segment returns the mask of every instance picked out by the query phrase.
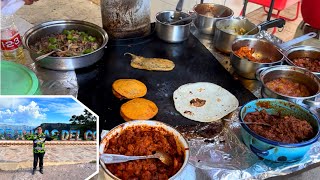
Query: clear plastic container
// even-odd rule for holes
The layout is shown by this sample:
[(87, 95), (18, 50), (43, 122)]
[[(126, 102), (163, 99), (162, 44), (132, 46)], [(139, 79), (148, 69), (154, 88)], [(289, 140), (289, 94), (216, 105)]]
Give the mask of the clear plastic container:
[(6, 15), (8, 16), (1, 15), (1, 60), (6, 60), (16, 62), (21, 64), (25, 64), (26, 62), (25, 56), (23, 50), (22, 39), (15, 24), (13, 15)]

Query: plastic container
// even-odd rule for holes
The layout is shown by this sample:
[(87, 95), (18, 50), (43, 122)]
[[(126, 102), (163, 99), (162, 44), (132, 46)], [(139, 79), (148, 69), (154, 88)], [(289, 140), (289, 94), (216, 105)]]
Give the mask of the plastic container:
[(0, 74), (1, 78), (0, 85), (0, 95), (41, 95), (40, 86), (39, 80), (38, 79), (35, 73), (26, 67), (17, 63), (2, 60), (1, 62), (0, 60)]
[(1, 15), (1, 59), (4, 60), (13, 61), (21, 64), (25, 64), (26, 61), (24, 53), (23, 48), (21, 37), (16, 26), (14, 22), (14, 16), (12, 15)]

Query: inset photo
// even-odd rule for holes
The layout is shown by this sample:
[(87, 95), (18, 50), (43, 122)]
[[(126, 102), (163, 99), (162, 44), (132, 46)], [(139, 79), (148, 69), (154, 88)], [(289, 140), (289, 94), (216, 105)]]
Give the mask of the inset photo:
[(97, 128), (98, 116), (96, 115), (77, 100), (71, 96), (52, 97), (42, 96), (9, 96), (0, 98), (0, 179), (88, 179), (94, 176), (98, 171), (97, 139), (99, 139)]

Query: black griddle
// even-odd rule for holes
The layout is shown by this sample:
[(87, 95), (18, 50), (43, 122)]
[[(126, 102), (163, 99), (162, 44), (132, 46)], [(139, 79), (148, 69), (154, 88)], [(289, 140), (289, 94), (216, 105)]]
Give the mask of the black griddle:
[[(127, 100), (118, 100), (112, 93), (112, 83), (116, 80), (122, 78), (133, 78), (141, 81), (146, 84), (148, 90), (146, 98), (156, 103), (159, 109), (158, 114), (153, 119), (164, 122), (173, 126), (180, 125), (193, 125), (198, 123), (185, 118), (176, 111), (173, 102), (172, 94), (180, 86), (187, 83), (202, 82), (211, 82), (221, 86), (229, 91), (237, 97), (241, 105), (251, 100), (255, 99), (255, 96), (248, 90), (243, 87), (240, 82), (234, 80), (230, 74), (201, 43), (191, 33), (189, 39), (182, 43), (176, 44), (170, 44), (162, 41), (153, 35), (134, 42), (131, 39), (127, 45), (124, 41), (109, 43), (105, 51), (103, 58), (94, 65), (85, 69), (81, 69), (76, 71), (79, 87), (78, 99), (97, 114), (100, 118), (99, 126), (101, 131), (103, 129), (111, 129), (117, 125), (124, 122), (120, 115), (120, 106)], [(167, 72), (154, 72), (135, 69), (130, 66), (130, 61), (131, 57), (123, 55), (126, 51), (144, 57), (153, 57), (171, 59), (176, 65), (173, 71)]]

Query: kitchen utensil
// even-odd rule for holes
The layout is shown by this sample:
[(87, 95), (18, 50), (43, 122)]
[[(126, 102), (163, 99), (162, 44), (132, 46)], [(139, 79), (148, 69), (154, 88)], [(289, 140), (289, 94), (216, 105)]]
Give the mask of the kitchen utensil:
[(234, 13), (231, 9), (225, 6), (211, 3), (201, 3), (203, 4), (198, 4), (193, 7), (193, 11), (196, 15), (197, 16), (194, 22), (195, 25), (200, 32), (205, 34), (214, 35), (215, 31), (215, 23), (223, 19), (228, 19), (232, 17)]
[(279, 45), (280, 49), (285, 50), (289, 48), (291, 46), (295, 44), (297, 44), (304, 41), (308, 40), (317, 36), (317, 33), (313, 32), (309, 32), (311, 33), (308, 33), (304, 35), (298, 37), (284, 43), (283, 42), (280, 46)]
[[(73, 70), (89, 66), (95, 63), (100, 60), (104, 53), (104, 50), (108, 41), (108, 36), (106, 32), (100, 27), (94, 24), (88, 22), (76, 20), (58, 20), (56, 21), (50, 21), (42, 23), (33, 27), (26, 32), (23, 38), (23, 44), (26, 49), (30, 52), (31, 58), (35, 61), (37, 65), (48, 69), (59, 70)], [(37, 61), (35, 59), (40, 56), (30, 47), (33, 45), (41, 38), (52, 34), (61, 33), (64, 29), (71, 30), (77, 30), (87, 32), (90, 36), (96, 37), (97, 41), (101, 44), (98, 49), (90, 53), (72, 57), (53, 57), (49, 56), (41, 60)]]
[[(277, 19), (261, 23), (258, 25), (256, 25), (251, 22), (247, 19), (242, 17), (237, 17), (239, 18), (235, 18), (225, 19), (221, 20), (216, 23), (215, 34), (213, 41), (214, 43), (215, 48), (220, 51), (228, 54), (232, 52), (232, 43), (238, 38), (253, 37), (257, 34), (262, 30), (265, 30), (272, 27), (278, 27), (280, 28), (284, 26), (285, 22), (283, 19)], [(245, 32), (251, 31), (246, 35), (242, 35), (238, 33), (241, 30)]]
[(174, 21), (166, 24), (170, 25), (177, 25), (183, 22), (195, 19), (196, 17), (196, 15), (194, 14), (190, 14), (192, 15), (185, 18), (181, 19), (177, 21)]
[[(297, 118), (306, 120), (313, 127), (315, 134), (313, 138), (302, 142), (296, 143), (284, 143), (270, 140), (261, 136), (257, 134), (253, 131), (245, 124), (241, 123), (241, 135), (244, 142), (247, 147), (251, 149), (252, 152), (259, 156), (263, 158), (271, 161), (282, 162), (291, 162), (296, 161), (302, 159), (307, 152), (310, 148), (313, 143), (317, 142), (320, 135), (319, 126), (319, 120), (316, 116), (306, 109), (294, 103), (284, 100), (267, 98), (265, 99), (259, 99), (251, 101), (247, 103), (240, 109), (239, 118), (240, 122), (244, 122), (244, 118), (248, 113), (257, 111), (266, 110), (268, 114), (277, 114), (281, 111), (281, 116), (291, 115), (297, 117)], [(262, 106), (266, 104), (269, 106)]]
[[(292, 47), (288, 49), (285, 53), (287, 57), (286, 59), (287, 63), (293, 66), (297, 66), (292, 62), (293, 59), (298, 58), (303, 58), (307, 57), (309, 58), (320, 59), (320, 48), (311, 46), (295, 46), (297, 47)], [(320, 72), (312, 72), (319, 77), (320, 77)]]
[(170, 157), (167, 153), (160, 151), (156, 151), (156, 153), (152, 155), (144, 156), (130, 156), (115, 154), (109, 154), (103, 153), (105, 154), (100, 155), (100, 159), (101, 159), (103, 163), (108, 164), (120, 163), (129, 161), (133, 160), (150, 159), (156, 158), (160, 160), (163, 163), (169, 166), (172, 165), (173, 162), (172, 157)]
[(61, 51), (63, 50), (57, 49), (56, 49), (52, 51), (43, 55), (39, 56), (34, 60), (37, 61), (38, 61), (43, 59), (47, 57), (56, 52)]
[[(287, 100), (298, 104), (304, 106), (306, 105), (310, 107), (315, 107), (320, 108), (320, 102), (315, 101), (320, 95), (320, 78), (315, 75), (311, 72), (305, 69), (299, 67), (289, 66), (285, 66), (276, 66), (259, 69), (257, 72), (257, 78), (261, 81), (262, 85), (261, 93), (263, 97), (277, 98)], [(311, 94), (310, 96), (306, 97), (294, 97), (281, 94), (273, 91), (266, 87), (266, 83), (277, 78), (287, 78), (292, 79), (297, 82), (303, 84), (307, 87)]]
[[(265, 123), (251, 122), (237, 122), (237, 123), (249, 125), (257, 125), (268, 126), (272, 126), (269, 124)], [(236, 122), (228, 119), (227, 119), (223, 119), (226, 121), (231, 122)]]
[[(259, 68), (273, 66), (282, 64), (285, 59), (284, 51), (279, 48), (285, 48), (289, 47), (294, 44), (311, 38), (315, 35), (312, 33), (308, 34), (304, 35), (294, 39), (282, 44), (278, 47), (270, 42), (266, 40), (257, 38), (239, 38), (234, 41), (232, 45), (232, 52), (230, 58), (231, 63), (237, 74), (241, 75), (243, 77), (250, 79), (256, 79), (256, 72)], [(245, 58), (241, 58), (233, 53), (244, 46), (254, 49), (254, 54), (257, 59), (262, 59), (266, 58), (271, 60), (271, 63), (260, 63), (251, 61)]]
[[(278, 50), (276, 46), (270, 43), (266, 40), (255, 38), (240, 38), (233, 43), (232, 48), (232, 52), (230, 56), (230, 60), (233, 68), (234, 68), (236, 73), (243, 77), (250, 79), (255, 79), (256, 77), (256, 71), (261, 68), (275, 65), (279, 65), (283, 63), (284, 59), (283, 56)], [(234, 54), (234, 50), (235, 51), (239, 49), (244, 46), (249, 46), (250, 48), (254, 48), (255, 52), (255, 54), (258, 54), (259, 58), (260, 59), (269, 58), (272, 62), (270, 63), (259, 63), (248, 60), (244, 58), (241, 58)]]
[(183, 3), (184, 5), (184, 0), (179, 0), (176, 7), (176, 11), (181, 12), (182, 11)]
[(190, 17), (190, 15), (186, 13), (182, 12), (174, 11), (161, 11), (163, 12), (159, 12), (156, 16), (156, 32), (158, 37), (163, 40), (170, 43), (178, 43), (188, 39), (190, 33), (190, 29), (192, 21), (192, 19), (187, 20), (182, 23), (174, 25), (166, 24), (169, 23), (179, 21), (181, 17), (182, 19)]
[(177, 130), (170, 126), (164, 123), (158, 121), (150, 120), (137, 120), (133, 121), (129, 121), (125, 123), (119, 125), (115, 127), (106, 134), (106, 136), (102, 137), (102, 139), (100, 143), (100, 151), (99, 149), (100, 157), (100, 164), (105, 172), (107, 173), (110, 178), (115, 179), (120, 179), (114, 175), (107, 169), (105, 164), (101, 159), (101, 155), (104, 154), (104, 149), (108, 147), (109, 143), (109, 140), (113, 137), (118, 135), (124, 130), (131, 127), (142, 126), (149, 126), (157, 128), (158, 127), (162, 128), (167, 131), (171, 133), (175, 137), (177, 148), (182, 148), (180, 149), (184, 151), (184, 161), (182, 166), (178, 172), (173, 176), (168, 179), (172, 180), (175, 179), (184, 169), (187, 166), (189, 158), (190, 155), (188, 142), (185, 139)]
[(150, 17), (151, 11), (151, 1), (149, 0), (102, 0), (98, 2), (100, 2), (101, 12), (101, 17), (103, 29), (105, 29), (109, 36), (111, 40), (125, 39), (148, 36), (151, 32), (151, 21)]
[(27, 67), (17, 63), (9, 61), (1, 60), (0, 63), (1, 74), (0, 78), (0, 95), (39, 95), (41, 94), (39, 81), (35, 73), (29, 69)]
[(245, 33), (244, 35), (248, 35), (249, 34), (257, 28), (255, 27)]

